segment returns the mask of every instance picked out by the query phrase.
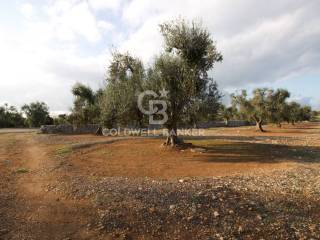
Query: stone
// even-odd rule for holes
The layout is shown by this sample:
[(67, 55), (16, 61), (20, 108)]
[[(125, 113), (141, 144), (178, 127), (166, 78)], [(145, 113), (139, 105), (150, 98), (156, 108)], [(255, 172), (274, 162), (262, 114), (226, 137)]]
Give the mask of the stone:
[(170, 205), (169, 208), (171, 210), (175, 209), (176, 206), (174, 205)]
[(193, 148), (192, 147), (191, 152), (198, 153), (202, 153), (206, 152), (206, 149), (204, 148)]
[(154, 213), (156, 211), (154, 207), (150, 207), (152, 208), (149, 208), (149, 212), (152, 213)]
[(220, 216), (220, 214), (216, 211), (215, 210), (213, 214), (215, 218), (216, 217)]

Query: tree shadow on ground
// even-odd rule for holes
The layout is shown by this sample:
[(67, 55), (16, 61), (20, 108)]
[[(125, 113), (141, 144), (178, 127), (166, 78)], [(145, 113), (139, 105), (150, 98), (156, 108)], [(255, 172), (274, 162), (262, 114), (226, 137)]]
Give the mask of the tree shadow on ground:
[(187, 141), (200, 140), (208, 140), (208, 141), (212, 140), (239, 141), (259, 141), (264, 140), (262, 141), (269, 140), (287, 140), (291, 139), (291, 137), (281, 136), (246, 136), (226, 135), (221, 135), (219, 136), (182, 136), (183, 140)]
[[(222, 162), (235, 162), (242, 163), (248, 162), (267, 163), (292, 162), (297, 162), (320, 163), (320, 147), (294, 146), (260, 143), (251, 137), (233, 137), (235, 136), (228, 137), (222, 136), (224, 137), (208, 137), (190, 140), (195, 147), (205, 148), (206, 152), (198, 156), (194, 156), (193, 161), (203, 161), (215, 163)], [(242, 141), (250, 140), (250, 142), (242, 142)], [(279, 137), (275, 138), (279, 140)]]

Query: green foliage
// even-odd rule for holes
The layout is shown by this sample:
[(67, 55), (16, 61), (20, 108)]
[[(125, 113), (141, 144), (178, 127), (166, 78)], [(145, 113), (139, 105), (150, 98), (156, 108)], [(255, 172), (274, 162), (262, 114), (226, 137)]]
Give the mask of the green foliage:
[(233, 106), (227, 107), (223, 105), (221, 105), (219, 109), (218, 115), (219, 113), (219, 118), (224, 120), (226, 124), (227, 126), (228, 124), (228, 122), (232, 119), (237, 117), (238, 115), (237, 109), (234, 107)]
[(184, 116), (183, 122), (185, 122), (189, 125), (193, 125), (196, 127), (197, 123), (199, 122), (203, 122), (211, 120), (215, 120), (218, 116), (218, 112), (222, 105), (221, 102), (222, 95), (218, 89), (218, 87), (217, 83), (211, 80), (209, 81), (207, 90), (202, 93), (198, 98), (196, 98), (187, 105), (186, 109), (186, 113)]
[(49, 109), (47, 105), (43, 102), (33, 102), (28, 105), (26, 104), (21, 108), (22, 110), (25, 114), (27, 118), (26, 121), (28, 126), (31, 127), (39, 127), (42, 125), (47, 124), (51, 124), (53, 123), (53, 119), (49, 116)]
[(62, 125), (69, 124), (71, 123), (70, 116), (69, 116), (66, 114), (59, 114), (58, 116), (53, 118), (53, 124), (56, 125)]
[(283, 89), (278, 89), (275, 91), (271, 89), (269, 90), (268, 99), (268, 120), (270, 123), (274, 123), (278, 125), (279, 126), (281, 126), (281, 123), (285, 120), (286, 116), (286, 111), (287, 105), (286, 100), (290, 97), (290, 93), (287, 90)]
[(152, 90), (158, 93), (165, 90), (169, 93), (166, 97), (168, 120), (164, 125), (169, 131), (170, 135), (168, 141), (173, 144), (179, 139), (175, 138), (178, 126), (191, 125), (196, 126), (197, 122), (212, 120), (218, 117), (227, 122), (231, 119), (238, 119), (255, 121), (259, 129), (263, 131), (262, 124), (267, 123), (274, 123), (280, 125), (284, 121), (292, 122), (310, 120), (313, 115), (310, 107), (302, 107), (296, 103), (286, 103), (291, 94), (286, 90), (282, 89), (275, 90), (266, 88), (256, 88), (250, 97), (245, 90), (238, 94), (232, 95), (232, 107), (225, 107), (221, 105), (221, 94), (215, 81), (209, 77), (209, 73), (213, 68), (216, 62), (222, 61), (223, 57), (217, 50), (216, 45), (209, 32), (198, 23), (194, 21), (190, 23), (184, 20), (179, 19), (174, 21), (166, 22), (160, 25), (160, 29), (165, 45), (165, 51), (156, 56), (151, 66), (145, 70), (141, 60), (126, 53), (113, 52), (111, 64), (108, 68), (105, 88), (95, 92), (90, 88), (81, 84), (76, 84), (71, 91), (75, 97), (74, 104), (70, 118), (61, 115), (55, 122), (71, 121), (76, 124), (101, 123), (108, 127), (123, 126), (135, 126), (142, 127), (147, 123), (146, 118), (138, 109), (137, 100), (138, 94), (145, 90)]
[(257, 120), (265, 118), (266, 114), (266, 108), (264, 107), (266, 104), (265, 94), (266, 90), (264, 89), (256, 89), (253, 93), (254, 97), (248, 99), (248, 95), (246, 90), (242, 90), (242, 91), (239, 95), (233, 94), (231, 95), (232, 99), (232, 104), (238, 108), (239, 114), (241, 117), (247, 120)]
[(95, 97), (93, 92), (91, 88), (82, 84), (78, 83), (77, 83), (73, 86), (72, 91), (73, 95), (77, 97), (82, 100), (82, 101), (87, 103), (88, 104), (94, 104), (95, 100)]
[(113, 54), (113, 58), (108, 70), (106, 87), (99, 102), (99, 106), (101, 111), (101, 118), (104, 124), (109, 127), (120, 125), (143, 126), (146, 122), (145, 116), (138, 110), (137, 101), (137, 97), (139, 93), (145, 90), (153, 90), (158, 93), (162, 90), (166, 90), (169, 92), (166, 100), (168, 106), (167, 111), (169, 118), (165, 125), (168, 129), (176, 132), (178, 125), (189, 124), (194, 124), (202, 120), (213, 119), (220, 107), (221, 94), (218, 90), (217, 85), (213, 80), (208, 77), (208, 71), (212, 69), (215, 62), (222, 61), (222, 56), (216, 49), (216, 47), (208, 31), (199, 24), (194, 22), (189, 24), (183, 20), (172, 21), (160, 25), (161, 32), (164, 38), (166, 45), (166, 51), (155, 58), (154, 64), (146, 70), (141, 61), (127, 53), (123, 54), (117, 52)]
[(176, 133), (178, 125), (188, 121), (194, 123), (206, 115), (215, 114), (218, 109), (218, 105), (221, 95), (217, 90), (217, 85), (208, 76), (208, 71), (212, 69), (215, 62), (222, 61), (222, 55), (218, 52), (209, 32), (196, 22), (189, 24), (183, 20), (178, 20), (159, 25), (166, 45), (166, 52), (157, 57), (154, 65), (149, 71), (148, 85), (154, 90), (158, 91), (164, 89), (169, 92), (167, 100), (168, 106), (167, 111), (169, 118), (165, 125), (169, 131)]
[(155, 60), (153, 66), (146, 70), (143, 65), (141, 60), (132, 56), (128, 53), (121, 53), (115, 52), (107, 73), (107, 83), (105, 89), (99, 92), (99, 97), (90, 88), (80, 84), (77, 84), (72, 91), (75, 97), (74, 106), (72, 110), (72, 114), (73, 122), (78, 124), (96, 122), (99, 118), (103, 124), (108, 127), (112, 127), (121, 125), (142, 126), (146, 123), (146, 117), (139, 110), (137, 104), (137, 97), (139, 93), (145, 90), (153, 90), (157, 92), (164, 89), (169, 91), (167, 111), (169, 118), (165, 126), (170, 130), (176, 131), (178, 124), (194, 124), (202, 120), (213, 119), (220, 107), (221, 94), (218, 90), (217, 85), (213, 80), (208, 77), (208, 71), (212, 69), (215, 62), (222, 61), (222, 56), (216, 49), (215, 44), (208, 31), (195, 21), (190, 24), (183, 20), (178, 20), (161, 24), (160, 28), (166, 44), (166, 51), (158, 56)]
[(312, 111), (311, 116), (311, 120), (314, 121), (320, 121), (320, 111)]
[(28, 173), (29, 171), (29, 170), (25, 168), (19, 168), (14, 172), (19, 174)]
[(25, 120), (23, 116), (22, 117), (22, 113), (17, 110), (16, 107), (12, 106), (8, 106), (8, 104), (4, 104), (3, 106), (0, 106), (0, 128), (20, 127), (24, 127), (25, 125)]
[(287, 103), (288, 98), (290, 97), (290, 93), (286, 90), (282, 89), (278, 89), (276, 90), (264, 88), (262, 89), (259, 88), (254, 90), (252, 98), (248, 98), (247, 94), (244, 89), (241, 94), (236, 95), (234, 94), (232, 95), (233, 101), (233, 105), (238, 108), (239, 114), (242, 118), (249, 120), (255, 121), (259, 129), (263, 131), (262, 126), (263, 123), (274, 123), (280, 126), (283, 121), (286, 121), (293, 124), (299, 121), (310, 121), (312, 117), (312, 110), (310, 106), (302, 106), (295, 102), (291, 102)]
[(56, 155), (64, 155), (68, 154), (72, 152), (72, 148), (69, 146), (65, 146), (56, 150)]
[(264, 131), (262, 127), (264, 121), (268, 118), (269, 114), (269, 107), (268, 103), (270, 103), (270, 90), (266, 88), (258, 88), (253, 91), (253, 96), (249, 99), (246, 90), (242, 90), (241, 94), (236, 95), (234, 94), (230, 96), (232, 96), (232, 100), (233, 106), (236, 106), (238, 108), (239, 114), (242, 118), (247, 120), (249, 121), (253, 121), (257, 124), (257, 128), (261, 131)]
[(295, 102), (291, 102), (287, 104), (285, 108), (285, 117), (284, 119), (286, 122), (294, 124), (295, 122), (299, 121), (299, 116), (300, 108), (301, 108), (300, 104), (299, 104)]
[(312, 108), (309, 106), (303, 106), (300, 111), (300, 121), (310, 121), (312, 117)]
[(307, 121), (308, 121), (312, 120), (312, 110), (310, 106), (301, 106), (299, 103), (295, 102), (291, 102), (287, 104), (285, 110), (285, 116), (284, 121), (287, 121), (288, 123), (295, 124), (296, 122)]
[(184, 19), (178, 19), (178, 20), (167, 22), (160, 25), (161, 32), (164, 38), (167, 52), (176, 52), (176, 54), (190, 66), (192, 66), (203, 72), (207, 77), (207, 72), (212, 68), (214, 63), (218, 61), (222, 61), (222, 55), (218, 52), (209, 32), (198, 23), (194, 21), (189, 25)]
[(71, 115), (69, 121), (70, 121), (75, 125), (79, 126), (80, 125), (98, 123), (100, 119), (100, 109), (98, 105), (99, 100), (101, 96), (101, 89), (96, 92), (95, 92), (89, 87), (79, 83), (77, 83), (72, 87), (72, 92), (74, 96), (75, 97)]
[(138, 93), (142, 92), (145, 79), (145, 71), (141, 60), (133, 57), (127, 53), (123, 54), (117, 52), (113, 54), (113, 58), (108, 70), (107, 85), (102, 95), (100, 103), (101, 112), (101, 116), (103, 120), (103, 124), (108, 127), (113, 127), (117, 125), (126, 125), (143, 126), (143, 115), (138, 108), (137, 103), (137, 99)]

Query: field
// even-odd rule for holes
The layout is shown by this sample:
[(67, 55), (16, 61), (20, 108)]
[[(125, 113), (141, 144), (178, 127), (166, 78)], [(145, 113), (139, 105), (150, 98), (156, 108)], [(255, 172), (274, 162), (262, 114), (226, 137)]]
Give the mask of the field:
[(320, 239), (320, 123), (304, 123), (293, 126), (285, 125), (281, 128), (268, 126), (265, 133), (256, 132), (252, 127), (207, 129), (204, 136), (184, 138), (186, 142), (191, 142), (197, 149), (171, 149), (160, 146), (164, 139), (152, 138), (142, 138), (102, 137), (90, 135), (44, 135), (33, 132), (0, 130), (0, 239), (63, 239), (67, 240), (80, 239)]

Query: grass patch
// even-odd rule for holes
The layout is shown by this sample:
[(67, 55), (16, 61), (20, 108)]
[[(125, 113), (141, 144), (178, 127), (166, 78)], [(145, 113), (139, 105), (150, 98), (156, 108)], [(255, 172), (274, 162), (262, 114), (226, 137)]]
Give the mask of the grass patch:
[(15, 173), (21, 174), (26, 173), (30, 172), (29, 171), (28, 169), (24, 168), (20, 168), (16, 170)]
[(56, 155), (64, 155), (68, 154), (72, 152), (72, 148), (68, 146), (66, 146), (61, 148), (60, 148), (56, 150)]

